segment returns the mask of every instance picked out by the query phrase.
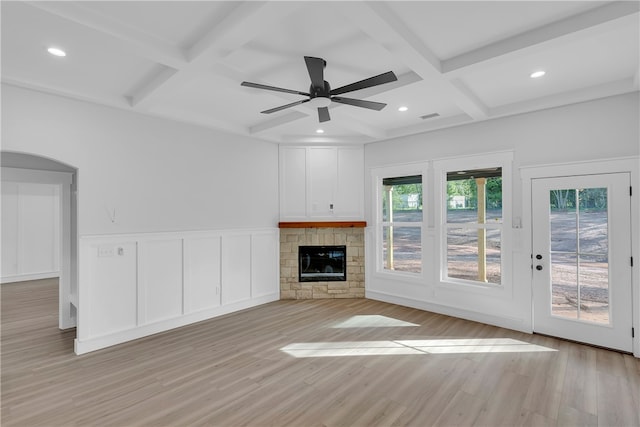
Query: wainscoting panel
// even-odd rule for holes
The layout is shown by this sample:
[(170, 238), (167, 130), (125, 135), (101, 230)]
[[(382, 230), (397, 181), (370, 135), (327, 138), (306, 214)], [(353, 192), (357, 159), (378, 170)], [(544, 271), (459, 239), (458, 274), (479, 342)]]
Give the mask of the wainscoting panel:
[(261, 297), (271, 294), (273, 291), (273, 283), (279, 281), (278, 260), (274, 265), (272, 257), (265, 257), (261, 255), (266, 253), (279, 255), (279, 242), (277, 234), (269, 233), (264, 234), (256, 234), (252, 236), (252, 242), (251, 247), (252, 251), (251, 256), (253, 267), (251, 271), (252, 275), (251, 280), (251, 294), (252, 298)]
[(269, 302), (279, 300), (278, 266), (278, 228), (161, 233), (97, 236), (80, 237), (80, 279), (78, 293), (78, 323), (75, 350), (77, 355)]
[(150, 323), (170, 318), (174, 318), (183, 314), (182, 296), (183, 290), (182, 263), (182, 239), (172, 239), (170, 240), (153, 240), (140, 243), (139, 254), (139, 272), (141, 296), (139, 303), (142, 314), (140, 323)]
[[(85, 314), (88, 314), (88, 333), (92, 336), (99, 336), (133, 328), (137, 325), (137, 242), (120, 241), (115, 244), (107, 242), (90, 245), (89, 250), (90, 257), (89, 262), (92, 278), (91, 288), (85, 290), (88, 295), (83, 295), (88, 303)], [(119, 250), (122, 255), (116, 257)]]
[(251, 299), (251, 268), (252, 264), (251, 253), (251, 235), (229, 235), (222, 238), (222, 304), (231, 304)]
[(185, 314), (220, 306), (221, 266), (221, 236), (212, 237), (203, 237), (185, 238), (184, 243), (184, 264), (185, 268), (184, 275), (184, 304)]

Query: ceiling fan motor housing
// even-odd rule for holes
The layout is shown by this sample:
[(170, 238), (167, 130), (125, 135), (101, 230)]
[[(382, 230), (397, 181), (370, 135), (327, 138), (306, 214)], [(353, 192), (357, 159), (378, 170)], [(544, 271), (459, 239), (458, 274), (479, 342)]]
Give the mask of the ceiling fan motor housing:
[(310, 96), (312, 99), (318, 97), (325, 97), (329, 98), (330, 96), (331, 87), (327, 81), (324, 81), (324, 87), (315, 87), (311, 85), (309, 90)]

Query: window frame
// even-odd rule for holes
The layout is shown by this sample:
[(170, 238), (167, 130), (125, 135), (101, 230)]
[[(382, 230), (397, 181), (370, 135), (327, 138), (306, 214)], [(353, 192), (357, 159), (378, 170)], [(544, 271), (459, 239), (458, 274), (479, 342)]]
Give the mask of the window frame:
[[(434, 177), (436, 184), (436, 225), (439, 238), (438, 248), (439, 268), (436, 284), (439, 289), (470, 291), (480, 293), (501, 294), (510, 294), (512, 290), (512, 247), (511, 243), (512, 213), (512, 201), (513, 175), (512, 170), (513, 152), (498, 152), (435, 160), (433, 161)], [(447, 219), (448, 198), (447, 187), (447, 172), (502, 167), (502, 222), (483, 225), (468, 223), (460, 223), (448, 224)], [(448, 231), (453, 228), (473, 228), (496, 229), (500, 231), (500, 284), (488, 283), (472, 280), (452, 277), (448, 277)]]
[[(425, 243), (427, 223), (427, 204), (431, 199), (428, 195), (427, 179), (428, 175), (428, 167), (427, 163), (396, 165), (372, 169), (372, 182), (374, 193), (372, 210), (374, 221), (375, 260), (374, 267), (374, 274), (385, 277), (423, 284), (426, 276), (425, 249)], [(422, 221), (407, 222), (385, 221), (382, 208), (384, 197), (383, 180), (387, 178), (393, 178), (420, 175), (422, 179)], [(383, 248), (384, 240), (384, 228), (391, 225), (402, 227), (413, 227), (420, 228), (421, 244), (421, 255), (420, 259), (421, 269), (420, 273), (385, 269)]]

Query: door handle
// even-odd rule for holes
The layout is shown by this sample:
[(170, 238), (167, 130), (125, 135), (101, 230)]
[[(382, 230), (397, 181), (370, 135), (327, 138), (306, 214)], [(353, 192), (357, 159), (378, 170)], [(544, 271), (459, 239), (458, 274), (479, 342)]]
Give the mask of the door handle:
[(543, 269), (543, 266), (541, 265), (536, 265), (535, 269), (536, 267), (536, 271), (537, 270), (539, 271)]
[(542, 255), (541, 254), (537, 254), (536, 257), (536, 259), (540, 260), (542, 259)]

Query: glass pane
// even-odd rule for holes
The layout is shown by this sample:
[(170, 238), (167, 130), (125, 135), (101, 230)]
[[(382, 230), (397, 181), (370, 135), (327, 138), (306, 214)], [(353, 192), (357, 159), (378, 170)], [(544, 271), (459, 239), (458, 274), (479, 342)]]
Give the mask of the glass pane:
[(580, 319), (593, 322), (608, 324), (610, 319), (609, 314), (609, 284), (607, 256), (581, 255), (579, 267), (580, 303)]
[(577, 252), (577, 242), (576, 238), (577, 234), (576, 195), (575, 190), (550, 190), (550, 229), (551, 251), (573, 252)]
[(490, 168), (466, 171), (447, 172), (447, 223), (502, 223), (502, 185), (501, 168)]
[(578, 306), (579, 302), (578, 291), (577, 256), (573, 253), (555, 253), (551, 255), (551, 277), (552, 299), (552, 315), (568, 318), (578, 319)]
[(383, 261), (384, 269), (398, 271), (420, 273), (422, 264), (421, 243), (421, 227), (384, 226), (383, 229)]
[[(447, 274), (449, 278), (455, 278), (495, 284), (501, 284), (501, 235), (499, 230), (491, 230), (463, 228), (458, 229), (454, 228), (448, 230), (447, 241)], [(484, 257), (482, 254), (484, 247)]]
[(608, 254), (608, 249), (607, 189), (605, 188), (591, 188), (579, 190), (579, 218), (578, 222), (579, 230), (579, 249), (580, 253), (600, 254)]
[(587, 189), (559, 189), (550, 191), (551, 210), (550, 215), (552, 302), (552, 313), (557, 316), (585, 321), (609, 324), (610, 320), (609, 291), (607, 188), (589, 188)]
[[(422, 207), (422, 190), (421, 175), (414, 177), (405, 177), (408, 178), (414, 178), (412, 183), (395, 184), (383, 185), (382, 212), (384, 222), (423, 222)], [(382, 181), (384, 182), (402, 182), (402, 177), (397, 178), (389, 178)], [(419, 180), (419, 182), (414, 181)]]

